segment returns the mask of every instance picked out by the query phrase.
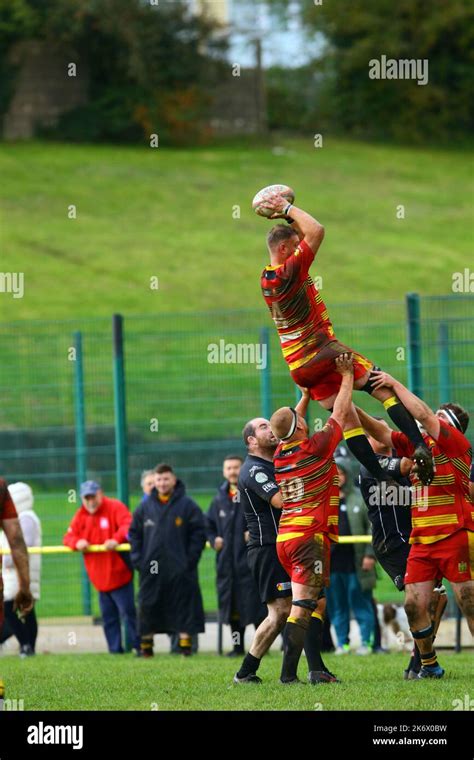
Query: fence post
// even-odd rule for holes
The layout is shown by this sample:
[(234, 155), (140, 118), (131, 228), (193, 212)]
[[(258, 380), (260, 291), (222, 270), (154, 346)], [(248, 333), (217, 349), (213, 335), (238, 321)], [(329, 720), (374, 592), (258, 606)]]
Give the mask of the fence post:
[[(84, 382), (82, 339), (82, 333), (77, 330), (74, 334), (75, 357), (74, 370), (74, 396), (75, 430), (76, 468), (76, 482), (77, 494), (80, 494), (80, 484), (86, 480), (87, 462), (86, 434), (85, 417)], [(91, 594), (91, 588), (83, 560), (81, 566), (81, 586), (83, 615), (92, 615)]]
[(126, 411), (125, 374), (123, 339), (123, 315), (114, 314), (113, 319), (113, 370), (114, 392), (114, 414), (115, 436), (116, 470), (117, 496), (119, 500), (128, 505), (129, 494), (128, 489), (128, 457)]
[(442, 321), (439, 325), (438, 337), (439, 375), (439, 403), (447, 403), (450, 399), (450, 385), (449, 362), (449, 333), (448, 324)]
[(266, 353), (266, 362), (264, 366), (260, 371), (261, 410), (262, 416), (266, 419), (270, 419), (272, 413), (271, 404), (271, 386), (270, 363), (270, 336), (268, 326), (261, 328), (260, 335), (260, 344)]
[(421, 338), (420, 315), (420, 296), (416, 293), (410, 293), (406, 295), (407, 313), (408, 343), (408, 387), (416, 396), (422, 396), (422, 379), (421, 356)]

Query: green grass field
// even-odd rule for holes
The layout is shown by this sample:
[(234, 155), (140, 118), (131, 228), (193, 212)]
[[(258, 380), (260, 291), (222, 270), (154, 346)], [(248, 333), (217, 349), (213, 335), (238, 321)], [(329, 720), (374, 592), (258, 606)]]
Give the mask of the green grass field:
[[(406, 362), (395, 361), (396, 349), (406, 343), (404, 292), (451, 293), (451, 273), (463, 268), (470, 257), (472, 177), (469, 152), (452, 149), (408, 148), (327, 139), (323, 149), (313, 149), (311, 139), (277, 138), (285, 153), (274, 155), (274, 137), (266, 146), (240, 143), (190, 150), (42, 143), (1, 144), (0, 149), (0, 240), (3, 272), (25, 272), (25, 296), (18, 300), (2, 292), (0, 300), (1, 396), (0, 430), (41, 429), (48, 460), (55, 470), (37, 492), (38, 512), (43, 520), (44, 543), (60, 543), (74, 508), (65, 501), (67, 489), (75, 486), (75, 474), (65, 466), (64, 446), (53, 447), (48, 432), (74, 424), (73, 363), (67, 359), (73, 330), (84, 327), (87, 426), (113, 426), (110, 315), (114, 312), (148, 315), (126, 319), (127, 412), (130, 431), (149, 452), (150, 467), (160, 458), (175, 457), (173, 445), (185, 441), (190, 458), (205, 472), (203, 440), (220, 448), (222, 439), (237, 439), (242, 425), (260, 409), (261, 375), (253, 365), (211, 365), (206, 361), (209, 341), (256, 342), (261, 326), (270, 326), (272, 349), (272, 407), (294, 400), (294, 390), (259, 290), (258, 274), (266, 261), (264, 234), (269, 225), (249, 210), (254, 191), (273, 181), (286, 181), (296, 188), (298, 203), (314, 212), (326, 227), (326, 238), (313, 272), (323, 277), (323, 291), (339, 337), (406, 382)], [(41, 617), (80, 613), (80, 557), (46, 557), (43, 564), (43, 597), (38, 607)], [(474, 360), (474, 344), (466, 334), (465, 311), (451, 302), (451, 380), (459, 402), (472, 407), (472, 383), (467, 368)], [(35, 489), (44, 472), (25, 465), (22, 451), (9, 443), (2, 452), (3, 470), (31, 483)], [(437, 403), (438, 349), (435, 334), (424, 336), (426, 398)], [(208, 550), (201, 559), (200, 574), (206, 610), (215, 610), (214, 555)], [(385, 575), (375, 591), (379, 602), (400, 598)], [(15, 319), (79, 319), (78, 323), (7, 324)], [(90, 454), (90, 467), (103, 476), (100, 447)], [(209, 498), (188, 481), (189, 492), (207, 509)], [(160, 418), (160, 438), (149, 431), (150, 418)], [(238, 311), (215, 315), (212, 310), (254, 308), (248, 315)], [(29, 464), (41, 461), (42, 451), (32, 448)], [(405, 204), (406, 219), (396, 219), (396, 206)], [(77, 206), (77, 220), (67, 218), (70, 204)], [(159, 277), (159, 290), (149, 290), (151, 276)], [(371, 412), (379, 406), (363, 398), (361, 403)], [(93, 593), (93, 612), (99, 610)]]
[[(278, 683), (281, 660), (279, 653), (267, 654), (259, 671), (264, 681), (261, 686), (238, 686), (231, 683), (236, 668), (236, 662), (216, 655), (199, 654), (187, 659), (169, 655), (158, 655), (151, 661), (138, 660), (131, 655), (42, 655), (22, 661), (15, 657), (2, 658), (0, 665), (8, 699), (22, 699), (25, 710), (282, 710), (401, 710), (453, 710), (453, 700), (464, 700), (465, 695), (472, 693), (472, 654), (443, 654), (439, 656), (447, 672), (444, 680), (418, 682), (401, 680), (408, 655), (399, 654), (358, 657), (354, 655), (342, 657), (327, 655), (327, 665), (343, 680), (341, 684), (314, 686), (305, 683), (284, 687)], [(306, 664), (303, 659), (299, 672), (300, 679), (306, 679)]]
[[(316, 272), (323, 277), (328, 303), (393, 298), (401, 292), (442, 293), (451, 291), (451, 274), (469, 261), (472, 232), (470, 217), (472, 190), (471, 154), (463, 150), (401, 147), (326, 139), (322, 149), (314, 149), (310, 134), (307, 138), (269, 138), (267, 146), (241, 143), (198, 149), (179, 149), (38, 143), (3, 144), (0, 148), (0, 186), (2, 270), (25, 273), (25, 295), (23, 299), (1, 298), (0, 307), (2, 320), (108, 315), (115, 311), (143, 314), (262, 306), (257, 277), (266, 260), (264, 236), (269, 224), (254, 215), (249, 205), (255, 192), (268, 183), (283, 181), (295, 187), (298, 204), (315, 213), (327, 229)], [(149, 290), (152, 276), (159, 277), (159, 290)], [(68, 219), (68, 206), (76, 205), (77, 219)], [(405, 219), (396, 219), (398, 205), (405, 205)], [(275, 142), (285, 150), (281, 156), (272, 152)]]

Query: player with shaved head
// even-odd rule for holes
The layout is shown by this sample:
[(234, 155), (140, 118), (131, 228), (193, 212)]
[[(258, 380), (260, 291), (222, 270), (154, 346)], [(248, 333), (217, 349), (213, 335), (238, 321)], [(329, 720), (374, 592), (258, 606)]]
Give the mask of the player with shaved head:
[(354, 372), (352, 354), (344, 353), (335, 358), (336, 371), (341, 374), (341, 382), (331, 415), (322, 430), (310, 436), (305, 416), (310, 398), (309, 392), (303, 388), (303, 396), (296, 408), (284, 407), (275, 412), (270, 421), (271, 429), (280, 442), (274, 456), (275, 476), (284, 500), (277, 539), (277, 552), (279, 560), (291, 579), (292, 593), (292, 606), (283, 632), (284, 654), (280, 679), (282, 683), (298, 683), (297, 666), (304, 646), (308, 662), (309, 682), (313, 684), (335, 682), (337, 678), (326, 669), (320, 654), (325, 604), (323, 592), (329, 581), (330, 543), (338, 541), (338, 519), (339, 497), (338, 474), (333, 455), (342, 438), (344, 426), (351, 407)]
[[(292, 204), (281, 194), (270, 192), (259, 206), (261, 212), (270, 218), (285, 218), (291, 225), (278, 224), (269, 231), (267, 238), (270, 262), (261, 275), (262, 292), (278, 332), (284, 357), (293, 379), (298, 386), (308, 388), (312, 399), (316, 399), (325, 409), (332, 410), (341, 381), (335, 365), (336, 357), (351, 350), (337, 339), (325, 305), (309, 274), (309, 269), (324, 238), (324, 227), (308, 213)], [(392, 420), (407, 436), (414, 445), (414, 457), (417, 463), (420, 480), (427, 484), (433, 478), (433, 463), (431, 455), (411, 415), (392, 389), (373, 385), (374, 363), (358, 353), (352, 351), (354, 359), (354, 388), (365, 391), (382, 402)], [(362, 428), (353, 404), (345, 420), (344, 436), (352, 453), (379, 481), (391, 478), (382, 470)]]

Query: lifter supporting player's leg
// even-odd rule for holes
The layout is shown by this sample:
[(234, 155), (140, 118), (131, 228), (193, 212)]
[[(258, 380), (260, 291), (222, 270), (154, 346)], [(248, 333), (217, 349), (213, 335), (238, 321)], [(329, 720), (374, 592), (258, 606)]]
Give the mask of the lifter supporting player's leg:
[[(391, 479), (389, 475), (382, 469), (372, 448), (369, 443), (362, 427), (354, 405), (352, 403), (344, 428), (344, 437), (348, 446), (352, 453), (371, 473), (377, 480), (382, 481)], [(337, 394), (333, 395), (318, 402), (326, 409), (331, 411)]]
[(414, 418), (393, 392), (393, 390), (385, 387), (373, 388), (370, 370), (365, 375), (357, 379), (354, 383), (354, 388), (368, 393), (381, 402), (393, 422), (409, 439), (415, 447), (414, 458), (417, 465), (418, 476), (426, 486), (430, 483), (434, 474), (432, 457)]

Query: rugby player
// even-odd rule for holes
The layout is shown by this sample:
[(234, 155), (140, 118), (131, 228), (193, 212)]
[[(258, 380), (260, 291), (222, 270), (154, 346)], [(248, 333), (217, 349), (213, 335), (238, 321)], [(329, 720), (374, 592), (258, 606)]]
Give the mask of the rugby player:
[(354, 373), (352, 355), (344, 352), (335, 358), (336, 371), (342, 376), (332, 413), (324, 428), (310, 437), (305, 415), (310, 396), (307, 391), (297, 408), (284, 407), (273, 413), (270, 423), (273, 433), (281, 441), (274, 455), (275, 475), (283, 500), (283, 507), (277, 539), (278, 558), (290, 577), (292, 590), (292, 606), (283, 632), (284, 652), (280, 681), (284, 683), (298, 682), (297, 669), (308, 629), (313, 626), (315, 649), (308, 641), (305, 648), (308, 661), (309, 674), (308, 679), (311, 684), (338, 681), (327, 670), (321, 660), (319, 643), (321, 637), (325, 600), (320, 600), (321, 591), (329, 584), (330, 542), (338, 539), (338, 513), (339, 499), (338, 474), (333, 455), (342, 438), (345, 421), (351, 406)]
[[(458, 604), (465, 616), (472, 635), (474, 636), (474, 510), (469, 489), (469, 475), (472, 462), (472, 449), (465, 434), (469, 421), (469, 415), (461, 406), (452, 403), (442, 404), (435, 413), (421, 400), (391, 376), (383, 372), (374, 372), (374, 387), (387, 387), (396, 394), (422, 426), (426, 443), (433, 454), (436, 468), (434, 479), (429, 486), (419, 487), (416, 462), (412, 470), (412, 484), (416, 486), (412, 506), (412, 530), (410, 538), (411, 549), (408, 557), (405, 578), (405, 608), (413, 636), (420, 651), (422, 665), (418, 678), (441, 678), (445, 673), (439, 664), (433, 645), (434, 630), (430, 615), (430, 603), (436, 579), (443, 578), (449, 579)], [(395, 432), (376, 422), (370, 433), (384, 444), (394, 448), (398, 456), (413, 458), (414, 446), (403, 433)]]
[(234, 678), (234, 683), (261, 683), (261, 678), (256, 674), (262, 658), (283, 628), (291, 606), (291, 583), (289, 577), (278, 561), (276, 550), (276, 540), (282, 504), (282, 499), (274, 474), (273, 455), (278, 443), (271, 430), (269, 421), (263, 418), (254, 418), (246, 424), (243, 431), (244, 442), (248, 450), (248, 454), (240, 469), (237, 497), (242, 505), (247, 523), (249, 535), (247, 560), (262, 602), (267, 605), (268, 615), (256, 629), (251, 646)]
[[(368, 510), (368, 514), (372, 529), (372, 542), (376, 559), (391, 579), (399, 591), (404, 591), (406, 567), (411, 546), (409, 541), (412, 528), (411, 517), (411, 483), (409, 478), (413, 465), (412, 458), (394, 456), (391, 446), (380, 442), (371, 434), (383, 426), (385, 431), (394, 432), (381, 417), (372, 417), (356, 406), (359, 418), (382, 468), (389, 472), (396, 482), (387, 486), (376, 481), (365, 467), (361, 466), (359, 477), (359, 486)], [(447, 604), (447, 597), (445, 587), (439, 582), (433, 591), (430, 613), (435, 636)], [(404, 673), (405, 679), (412, 680), (418, 677), (421, 666), (421, 660), (418, 647), (414, 644), (409, 664)]]
[[(316, 399), (327, 411), (332, 409), (342, 379), (335, 367), (335, 357), (351, 349), (337, 340), (325, 305), (309, 274), (309, 269), (324, 237), (324, 229), (318, 221), (301, 209), (291, 204), (280, 194), (273, 193), (260, 205), (273, 213), (270, 218), (285, 218), (291, 225), (279, 224), (271, 229), (266, 238), (271, 262), (262, 273), (261, 284), (263, 295), (279, 334), (283, 355), (289, 367), (291, 376), (298, 386), (308, 388), (312, 399)], [(352, 350), (354, 360), (354, 388), (367, 392), (382, 402), (393, 422), (414, 444), (414, 457), (417, 463), (419, 478), (428, 484), (433, 476), (433, 462), (428, 449), (413, 418), (394, 393), (386, 387), (373, 385), (374, 363)], [(344, 436), (353, 455), (379, 480), (389, 479), (380, 466), (363, 432), (355, 409), (353, 405), (345, 421)]]

